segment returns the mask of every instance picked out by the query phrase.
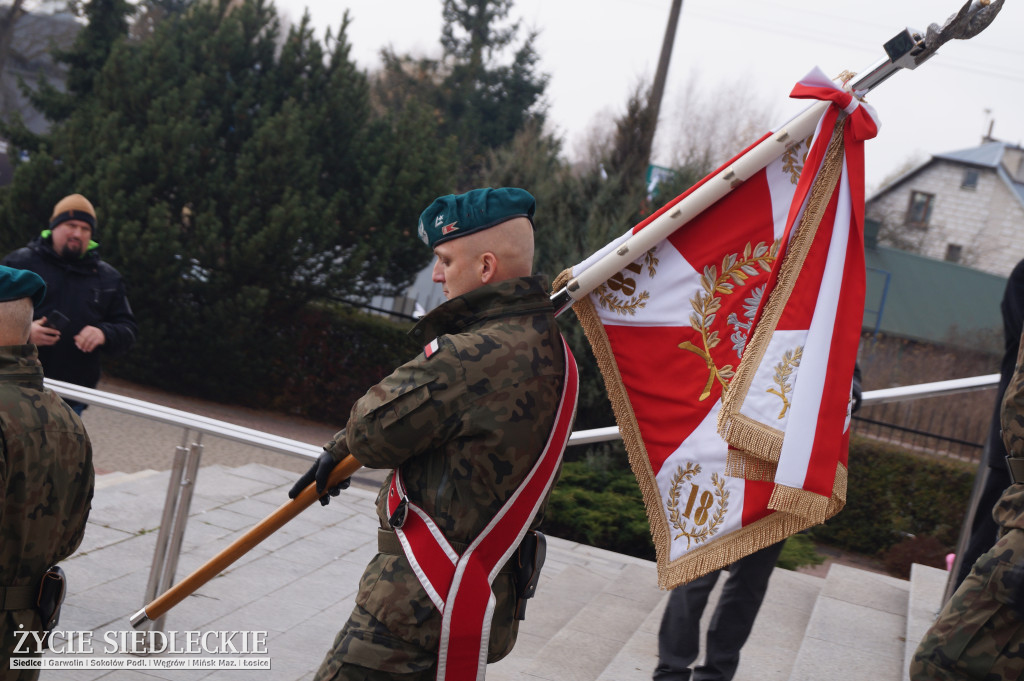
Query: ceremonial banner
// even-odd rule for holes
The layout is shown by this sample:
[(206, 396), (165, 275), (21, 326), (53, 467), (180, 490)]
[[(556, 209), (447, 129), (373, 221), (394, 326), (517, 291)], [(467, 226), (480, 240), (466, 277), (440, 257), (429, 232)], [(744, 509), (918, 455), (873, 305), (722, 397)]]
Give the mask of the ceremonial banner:
[[(795, 141), (785, 153), (645, 253), (573, 306), (598, 359), (626, 448), (645, 501), (657, 555), (660, 587), (670, 588), (724, 566), (822, 520), (794, 511), (799, 502), (777, 511), (772, 507), (776, 470), (791, 458), (774, 456), (757, 424), (766, 425), (755, 393), (765, 385), (760, 373), (740, 362), (760, 323), (769, 322), (781, 335), (761, 333), (758, 366), (782, 362), (786, 388), (777, 391), (774, 417), (787, 402), (790, 419), (772, 419), (769, 434), (787, 433), (787, 425), (807, 422), (792, 415), (797, 405), (793, 384), (798, 361), (791, 349), (818, 341), (807, 330), (808, 313), (792, 314), (787, 304), (808, 301), (813, 284), (798, 272), (824, 267), (834, 247), (853, 250), (863, 240), (859, 226), (846, 239), (832, 238), (822, 247), (819, 239), (803, 236), (817, 228), (805, 214), (819, 215), (823, 225), (851, 225), (862, 219), (863, 179), (846, 179), (849, 186), (860, 187), (861, 206), (850, 216), (850, 194), (844, 204), (832, 191), (845, 153), (860, 154), (860, 141), (841, 132), (856, 118), (852, 98), (816, 72), (807, 78), (813, 91), (798, 86), (793, 95), (840, 101), (828, 108), (812, 140)], [(722, 397), (737, 375), (746, 376), (747, 396), (737, 407), (747, 420), (731, 434), (738, 447), (752, 452), (732, 451), (717, 429)], [(559, 278), (557, 289), (683, 200), (696, 186)], [(832, 477), (827, 481), (826, 513), (841, 509), (846, 477), (835, 475), (843, 433), (835, 430), (832, 444)], [(839, 370), (827, 374), (824, 390), (837, 391), (842, 380)], [(802, 495), (807, 476), (789, 476), (786, 484)], [(856, 347), (854, 343), (842, 399), (848, 398)], [(813, 449), (815, 471), (827, 469), (825, 453)], [(860, 253), (860, 303), (863, 307), (863, 257)], [(781, 336), (789, 328), (804, 334), (796, 339)], [(844, 308), (843, 316), (858, 303), (855, 293)], [(821, 393), (818, 402), (831, 405), (834, 397)], [(836, 293), (821, 287), (825, 303)], [(800, 404), (810, 392), (801, 382)], [(765, 300), (772, 300), (771, 316), (763, 310)], [(850, 164), (849, 172), (862, 172), (862, 164)], [(825, 174), (824, 190), (814, 180)], [(858, 330), (862, 312), (852, 315)], [(844, 486), (841, 494), (834, 489), (837, 481)], [(849, 349), (842, 344), (834, 358)], [(822, 485), (807, 487), (816, 495)], [(825, 156), (833, 137), (832, 154)]]

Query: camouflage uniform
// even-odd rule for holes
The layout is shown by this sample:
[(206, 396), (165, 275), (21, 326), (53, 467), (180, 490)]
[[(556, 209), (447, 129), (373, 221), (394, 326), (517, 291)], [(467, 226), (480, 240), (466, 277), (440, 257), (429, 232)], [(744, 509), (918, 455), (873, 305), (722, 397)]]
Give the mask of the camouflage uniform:
[[(90, 508), (94, 477), (91, 444), (81, 421), (55, 392), (43, 388), (43, 373), (34, 345), (0, 347), (0, 550), (0, 587), (35, 586), (48, 568), (72, 554), (81, 542)], [(25, 630), (40, 630), (40, 618), (32, 608), (0, 611), (0, 679), (36, 679), (38, 671), (18, 673), (9, 669), (9, 658), (17, 641), (12, 633), (23, 626)]]
[[(992, 516), (1001, 529), (1002, 535), (993, 548), (979, 558), (918, 646), (909, 672), (913, 681), (993, 680), (1024, 678), (1024, 477), (1017, 475), (1019, 482), (1008, 487), (993, 508)], [(1001, 422), (1008, 457), (1024, 460), (1024, 358), (1018, 353), (1016, 368), (1002, 401)]]
[[(424, 352), (392, 373), (357, 402), (346, 427), (325, 448), (339, 459), (349, 452), (369, 468), (401, 468), (410, 501), (425, 509), (458, 551), (476, 537), (531, 470), (549, 437), (564, 378), (564, 354), (550, 301), (539, 277), (527, 277), (484, 286), (453, 299), (431, 312), (413, 330), (413, 337), (428, 344), (437, 335), (438, 349), (432, 355)], [(377, 553), (363, 573), (354, 611), (318, 671), (316, 679), (434, 679), (441, 615), (418, 582), (404, 555)], [(497, 601), (490, 637), (489, 662), (497, 661), (511, 650), (518, 629), (512, 615), (514, 596), (510, 575), (502, 572), (492, 584)], [(390, 530), (386, 505), (390, 474), (378, 494), (377, 506), (381, 529)]]

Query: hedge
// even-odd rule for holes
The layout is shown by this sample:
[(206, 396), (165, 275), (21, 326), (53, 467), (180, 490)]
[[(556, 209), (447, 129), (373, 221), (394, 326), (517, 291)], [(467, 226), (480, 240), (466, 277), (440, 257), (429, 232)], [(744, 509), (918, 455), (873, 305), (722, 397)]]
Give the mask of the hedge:
[[(338, 304), (312, 304), (295, 314), (289, 324), (273, 329), (256, 329), (251, 342), (234, 350), (232, 357), (223, 357), (223, 364), (234, 363), (222, 371), (195, 371), (187, 375), (153, 375), (129, 353), (123, 358), (112, 358), (104, 366), (113, 375), (184, 394), (245, 406), (276, 410), (331, 424), (344, 425), (354, 401), (398, 366), (416, 355), (421, 348), (408, 335), (410, 323), (396, 323), (382, 317), (364, 314)], [(243, 365), (243, 372), (231, 367)]]
[(975, 465), (908, 451), (855, 436), (850, 445), (848, 494), (846, 508), (824, 524), (811, 529), (809, 533), (815, 540), (866, 555), (879, 555), (908, 537), (933, 536), (948, 552), (954, 549), (969, 501), (975, 473)]

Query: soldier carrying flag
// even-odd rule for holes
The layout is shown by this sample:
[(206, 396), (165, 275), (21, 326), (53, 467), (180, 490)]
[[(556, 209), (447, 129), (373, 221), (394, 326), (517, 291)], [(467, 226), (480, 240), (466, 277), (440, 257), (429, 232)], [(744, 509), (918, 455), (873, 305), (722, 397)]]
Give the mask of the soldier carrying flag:
[(482, 679), (484, 666), (509, 654), (515, 642), (522, 606), (516, 601), (529, 596), (536, 574), (520, 574), (512, 568), (536, 563), (524, 554), (538, 555), (536, 534), (527, 532), (539, 523), (567, 441), (575, 411), (575, 362), (560, 336), (544, 281), (532, 274), (534, 198), (523, 189), (501, 187), (438, 198), (421, 215), (418, 234), (437, 254), (432, 280), (442, 285), (448, 301), (422, 318), (411, 334), (425, 343), (422, 352), (368, 391), (353, 407), (347, 426), (327, 444), (321, 458), (289, 491), (293, 499), (314, 480), (321, 493), (334, 466), (350, 453), (365, 467), (393, 469), (378, 494), (379, 549), (362, 576), (354, 610), (316, 674), (316, 679)]

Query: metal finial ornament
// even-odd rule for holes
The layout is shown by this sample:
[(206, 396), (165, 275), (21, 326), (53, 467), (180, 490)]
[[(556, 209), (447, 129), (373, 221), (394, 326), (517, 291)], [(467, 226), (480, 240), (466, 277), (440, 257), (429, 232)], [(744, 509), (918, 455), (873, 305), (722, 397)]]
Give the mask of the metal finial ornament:
[(930, 24), (926, 32), (924, 48), (928, 56), (945, 43), (954, 39), (966, 40), (975, 36), (989, 26), (1004, 5), (1004, 0), (970, 0), (955, 14), (950, 16), (941, 27), (934, 23)]

